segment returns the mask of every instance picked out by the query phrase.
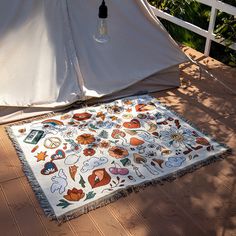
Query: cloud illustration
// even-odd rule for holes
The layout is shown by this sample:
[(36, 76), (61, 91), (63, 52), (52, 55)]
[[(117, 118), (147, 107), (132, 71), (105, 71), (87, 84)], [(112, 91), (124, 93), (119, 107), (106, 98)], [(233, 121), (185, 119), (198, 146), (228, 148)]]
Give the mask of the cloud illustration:
[(97, 167), (108, 162), (108, 159), (105, 157), (97, 158), (99, 157), (93, 157), (83, 163), (83, 168), (82, 166), (81, 172), (84, 173), (95, 168), (96, 167)]
[(185, 157), (169, 157), (167, 162), (164, 164), (169, 168), (176, 167), (180, 167), (182, 164), (186, 159)]

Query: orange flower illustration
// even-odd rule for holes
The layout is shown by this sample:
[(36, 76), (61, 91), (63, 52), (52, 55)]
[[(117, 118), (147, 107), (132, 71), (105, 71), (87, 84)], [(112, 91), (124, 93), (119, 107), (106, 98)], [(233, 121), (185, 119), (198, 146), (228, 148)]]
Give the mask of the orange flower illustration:
[(106, 117), (104, 113), (102, 112), (98, 112), (96, 116), (97, 117), (103, 119), (101, 120), (105, 120), (105, 116)]
[(79, 135), (76, 139), (79, 144), (85, 145), (90, 144), (94, 142), (95, 142), (95, 140), (94, 135), (88, 134), (81, 134), (83, 135)]
[(130, 100), (125, 100), (124, 103), (126, 105), (132, 105), (134, 103)]
[(70, 188), (67, 192), (67, 195), (64, 195), (64, 198), (69, 201), (78, 201), (84, 197), (85, 195), (85, 194), (82, 189), (79, 189), (79, 190), (75, 188), (74, 187), (71, 191)]
[(108, 151), (110, 156), (114, 157), (118, 159), (123, 158), (129, 155), (128, 151), (124, 148), (122, 147), (115, 146), (111, 147)]
[(103, 141), (99, 143), (99, 147), (102, 148), (108, 148), (110, 145), (110, 143), (106, 141)]

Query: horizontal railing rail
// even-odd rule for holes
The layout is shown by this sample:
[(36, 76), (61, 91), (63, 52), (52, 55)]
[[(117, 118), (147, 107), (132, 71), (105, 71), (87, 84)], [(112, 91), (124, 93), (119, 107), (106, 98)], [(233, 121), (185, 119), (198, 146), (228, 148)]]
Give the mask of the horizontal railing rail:
[[(223, 45), (225, 45), (224, 38), (216, 38), (216, 34), (214, 34), (214, 31), (217, 13), (218, 11), (222, 11), (228, 14), (230, 14), (236, 17), (236, 7), (233, 6), (222, 2), (218, 0), (195, 0), (203, 4), (207, 5), (211, 7), (211, 12), (209, 25), (208, 30), (203, 29), (191, 23), (185, 21), (169, 14), (163, 11), (152, 6), (151, 7), (153, 10), (156, 16), (171, 22), (182, 27), (191, 31), (206, 38), (204, 53), (208, 57), (210, 53), (211, 43), (213, 41)], [(232, 43), (230, 46), (231, 49), (236, 50), (236, 43)]]

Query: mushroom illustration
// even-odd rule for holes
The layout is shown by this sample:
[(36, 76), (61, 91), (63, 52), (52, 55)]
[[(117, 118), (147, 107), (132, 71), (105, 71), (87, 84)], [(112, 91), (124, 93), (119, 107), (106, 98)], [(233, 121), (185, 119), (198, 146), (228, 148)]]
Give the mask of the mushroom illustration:
[(159, 171), (163, 173), (162, 167), (163, 169), (162, 165), (164, 162), (164, 160), (160, 159), (158, 159), (154, 158), (153, 160), (152, 158), (151, 165), (158, 171)]
[(160, 168), (163, 168), (162, 165), (164, 162), (165, 161), (161, 159), (157, 159), (155, 158), (151, 160), (155, 162), (159, 165)]
[(139, 154), (138, 153), (134, 153), (133, 156), (134, 162), (137, 164), (142, 164), (150, 173), (154, 175), (158, 175), (159, 173), (160, 172), (155, 169), (152, 169), (147, 163), (147, 159)]
[(133, 159), (136, 164), (145, 164), (147, 161), (147, 159), (139, 154), (138, 153), (134, 153), (133, 155)]
[(172, 151), (162, 146), (160, 147), (161, 155), (164, 156), (168, 155), (172, 153)]
[(118, 129), (114, 129), (111, 135), (113, 137), (111, 138), (118, 139), (122, 140), (122, 145), (125, 146), (129, 146), (129, 144), (128, 144), (126, 139), (125, 138), (126, 135), (125, 132), (122, 131)]

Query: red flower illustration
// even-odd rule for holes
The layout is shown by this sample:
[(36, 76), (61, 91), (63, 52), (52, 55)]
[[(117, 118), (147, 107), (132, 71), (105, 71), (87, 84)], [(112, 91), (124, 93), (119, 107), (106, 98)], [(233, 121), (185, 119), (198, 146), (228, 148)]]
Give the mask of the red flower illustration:
[(96, 151), (92, 148), (86, 148), (85, 150), (84, 148), (83, 154), (86, 156), (93, 156), (94, 155)]

